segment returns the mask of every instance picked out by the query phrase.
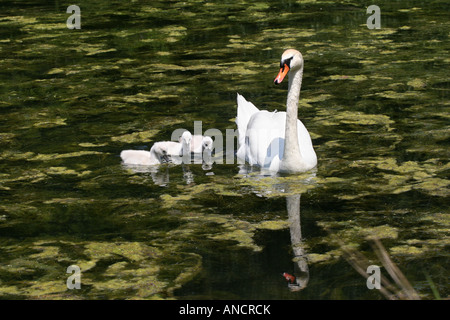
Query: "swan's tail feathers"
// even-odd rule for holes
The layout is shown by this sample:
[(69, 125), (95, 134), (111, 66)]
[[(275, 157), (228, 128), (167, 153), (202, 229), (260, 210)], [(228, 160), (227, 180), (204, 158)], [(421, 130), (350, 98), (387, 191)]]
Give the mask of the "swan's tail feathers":
[(252, 115), (260, 111), (259, 109), (250, 102), (246, 100), (243, 96), (238, 93), (237, 96), (237, 113), (236, 122), (238, 130), (239, 138), (239, 146), (243, 146), (245, 142), (245, 137), (248, 123)]

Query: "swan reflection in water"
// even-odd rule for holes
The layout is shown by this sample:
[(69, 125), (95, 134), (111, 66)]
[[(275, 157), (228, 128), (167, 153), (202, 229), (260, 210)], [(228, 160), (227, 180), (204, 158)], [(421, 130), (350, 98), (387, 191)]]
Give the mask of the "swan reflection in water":
[[(239, 174), (249, 180), (251, 185), (254, 179), (255, 185), (253, 192), (260, 196), (264, 197), (273, 192), (279, 193), (285, 195), (289, 226), (294, 265), (292, 273), (283, 273), (288, 283), (289, 290), (293, 292), (302, 290), (307, 287), (309, 280), (309, 270), (307, 262), (307, 254), (304, 248), (301, 229), (300, 208), (301, 190), (299, 190), (299, 183), (309, 185), (315, 176), (314, 172), (305, 175), (299, 176), (298, 179), (286, 181), (278, 180), (279, 176), (271, 174), (269, 176), (265, 175), (259, 170), (254, 167), (241, 164)], [(169, 184), (169, 170), (177, 165), (168, 163), (156, 166), (136, 165), (122, 164), (127, 168), (137, 173), (149, 174), (156, 185), (165, 186)], [(207, 171), (212, 168), (211, 158), (203, 157), (201, 155), (195, 155), (191, 163), (198, 164), (202, 164), (203, 170)], [(194, 176), (188, 164), (182, 164), (183, 178), (187, 185), (194, 182)], [(266, 188), (262, 191), (258, 189), (258, 179), (265, 178), (273, 179), (273, 183), (270, 188)]]
[(294, 272), (295, 280), (288, 283), (288, 288), (292, 291), (298, 291), (303, 290), (307, 286), (309, 279), (309, 268), (307, 262), (307, 258), (302, 239), (300, 215), (300, 202), (301, 194), (291, 195), (286, 197), (290, 233), (291, 243), (294, 255), (293, 262), (294, 260)]
[[(245, 165), (241, 165), (239, 173), (244, 177), (249, 180), (250, 186), (254, 182), (253, 192), (259, 196), (264, 197), (275, 194), (286, 197), (286, 206), (288, 217), (291, 244), (293, 255), (293, 269), (281, 273), (286, 279), (288, 283), (287, 287), (293, 292), (300, 291), (307, 287), (309, 280), (309, 269), (307, 261), (307, 253), (303, 241), (301, 229), (300, 202), (303, 187), (305, 189), (313, 183), (315, 175), (315, 170), (299, 175), (298, 178), (291, 175), (283, 180), (283, 176), (275, 175), (271, 172), (265, 172), (260, 169), (253, 166)], [(264, 191), (258, 187), (260, 179), (273, 179), (273, 183), (269, 183), (269, 188), (267, 188), (267, 180), (264, 182)]]

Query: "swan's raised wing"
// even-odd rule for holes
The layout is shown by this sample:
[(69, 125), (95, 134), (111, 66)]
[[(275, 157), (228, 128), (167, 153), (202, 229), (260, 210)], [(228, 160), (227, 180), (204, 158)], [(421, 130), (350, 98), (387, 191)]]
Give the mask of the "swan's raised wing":
[(250, 102), (245, 99), (241, 94), (237, 94), (237, 113), (236, 122), (238, 130), (239, 140), (239, 146), (243, 146), (245, 143), (245, 137), (248, 124), (251, 117), (255, 113), (261, 111)]

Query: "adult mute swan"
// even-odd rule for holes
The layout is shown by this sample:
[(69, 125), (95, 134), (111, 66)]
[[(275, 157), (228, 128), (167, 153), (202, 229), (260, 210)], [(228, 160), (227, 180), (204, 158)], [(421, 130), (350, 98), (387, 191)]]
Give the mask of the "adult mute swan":
[(156, 142), (149, 151), (141, 150), (123, 150), (120, 155), (124, 163), (130, 165), (157, 165), (169, 161), (168, 156), (168, 151), (166, 146), (160, 142)]
[(292, 49), (287, 49), (281, 57), (280, 70), (274, 81), (277, 85), (282, 82), (285, 76), (289, 73), (289, 77), (286, 112), (276, 112), (261, 111), (239, 94), (237, 98), (237, 114), (236, 123), (238, 128), (239, 146), (237, 154), (238, 158), (248, 161), (250, 165), (256, 165), (274, 172), (283, 172), (292, 173), (308, 171), (316, 166), (317, 159), (309, 133), (303, 124), (298, 118), (298, 107), (303, 71), (303, 57), (299, 51)]

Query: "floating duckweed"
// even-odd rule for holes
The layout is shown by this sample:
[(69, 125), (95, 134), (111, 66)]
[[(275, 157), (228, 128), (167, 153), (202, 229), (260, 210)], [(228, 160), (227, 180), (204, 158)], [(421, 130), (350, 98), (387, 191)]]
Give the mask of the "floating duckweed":
[(450, 214), (440, 213), (435, 213), (437, 214), (428, 215), (422, 218), (421, 220), (435, 223), (444, 227), (448, 229), (449, 227), (450, 229)]
[(51, 175), (75, 175), (78, 177), (83, 177), (90, 174), (91, 172), (92, 171), (88, 171), (78, 172), (72, 169), (69, 169), (65, 167), (49, 167), (47, 173)]
[(123, 99), (125, 102), (132, 103), (142, 103), (152, 101), (150, 100), (155, 99), (155, 95), (153, 94), (148, 94), (138, 93), (135, 95), (131, 96), (127, 96), (123, 97)]
[(67, 28), (65, 23), (49, 23), (41, 24), (37, 23), (33, 23), (31, 24), (27, 24), (26, 26), (22, 27), (22, 30), (30, 32), (31, 31), (40, 31), (59, 30), (64, 30)]
[(347, 124), (368, 125), (381, 125), (389, 127), (390, 124), (395, 123), (388, 116), (380, 114), (367, 114), (360, 112), (344, 111), (336, 113), (331, 116), (328, 110), (319, 110), (317, 113), (319, 117), (316, 118), (316, 121), (322, 122), (328, 125), (337, 125), (341, 123)]
[(414, 7), (410, 8), (406, 8), (397, 10), (400, 12), (407, 13), (417, 11), (422, 10), (422, 8), (417, 7)]
[(328, 78), (331, 80), (346, 80), (359, 81), (363, 81), (368, 79), (368, 77), (364, 75), (356, 75), (352, 76), (348, 75), (333, 75)]
[(185, 36), (187, 33), (187, 28), (183, 26), (179, 26), (175, 25), (176, 26), (166, 26), (160, 29), (160, 32), (167, 34), (170, 37), (178, 37)]
[(112, 137), (111, 140), (115, 142), (130, 143), (143, 143), (141, 142), (147, 143), (160, 131), (156, 129), (152, 129), (146, 131), (136, 132), (119, 136), (115, 137)]
[(122, 272), (127, 268), (128, 264), (128, 262), (124, 261), (120, 262), (118, 262), (113, 264), (109, 266), (108, 267), (105, 272), (105, 275), (108, 276), (114, 275), (120, 272)]
[(300, 30), (296, 28), (286, 28), (280, 29), (276, 28), (278, 29), (267, 29), (263, 30), (263, 36), (267, 38), (283, 39), (284, 41), (288, 41), (287, 38), (292, 38), (291, 40), (295, 41), (297, 38), (302, 37), (311, 37), (315, 35), (317, 33), (313, 30)]
[(26, 295), (32, 297), (36, 297), (44, 299), (45, 298), (51, 298), (53, 295), (67, 292), (67, 287), (65, 279), (60, 279), (62, 280), (41, 281), (32, 285), (24, 291)]
[(424, 249), (413, 246), (407, 245), (402, 245), (400, 246), (391, 247), (389, 250), (389, 252), (393, 255), (419, 255), (424, 253), (425, 251)]
[(7, 286), (4, 285), (0, 286), (0, 295), (10, 296), (11, 295), (21, 295), (22, 293), (22, 291), (16, 286)]
[(149, 257), (155, 257), (160, 254), (160, 251), (155, 248), (147, 246), (143, 244), (138, 242), (122, 243), (98, 242), (94, 242), (86, 244), (86, 253), (93, 259), (98, 260), (103, 259), (107, 259), (116, 255), (122, 256), (132, 261), (141, 261), (146, 259)]
[(175, 206), (175, 205), (179, 205), (179, 201), (187, 201), (192, 199), (192, 195), (179, 195), (174, 197), (170, 195), (166, 194), (164, 194), (160, 196), (160, 198), (162, 201), (162, 207), (165, 208), (171, 208)]
[(0, 18), (0, 23), (5, 23), (5, 21), (8, 21), (21, 24), (32, 24), (37, 22), (37, 21), (36, 17), (15, 16), (6, 16), (8, 17), (4, 17)]
[(81, 260), (76, 262), (78, 267), (84, 272), (86, 272), (90, 270), (96, 266), (96, 262), (95, 260), (87, 261)]
[[(246, 68), (249, 67), (249, 64), (240, 63), (240, 64), (231, 63), (226, 67), (219, 70), (220, 74), (230, 75), (228, 74), (235, 75), (243, 76), (246, 75), (253, 75), (259, 73), (255, 70), (253, 70)], [(225, 66), (226, 64), (222, 65), (220, 66)]]
[(420, 98), (422, 97), (422, 93), (415, 91), (402, 92), (398, 92), (391, 90), (386, 90), (388, 91), (378, 92), (380, 93), (375, 93), (375, 95), (385, 98), (392, 99), (415, 99)]
[(393, 194), (399, 194), (405, 192), (407, 192), (413, 189), (413, 185), (410, 183), (408, 183), (409, 177), (400, 176), (396, 175), (384, 175), (382, 176), (388, 180), (388, 183), (386, 187), (382, 190), (385, 192), (389, 192)]
[(329, 99), (333, 97), (331, 94), (319, 94), (319, 95), (308, 98), (303, 97), (302, 96), (301, 101), (304, 101), (308, 103), (321, 102)]
[(248, 49), (254, 48), (257, 45), (249, 43), (245, 43), (243, 40), (239, 39), (230, 39), (230, 44), (227, 44), (227, 47), (231, 48)]
[(113, 48), (105, 48), (104, 45), (100, 44), (91, 44), (85, 43), (80, 46), (76, 48), (74, 48), (78, 51), (85, 52), (87, 56), (91, 56), (104, 53), (113, 52), (117, 51), (117, 49)]
[(18, 176), (10, 177), (4, 182), (20, 182), (27, 181), (30, 183), (36, 183), (41, 181), (47, 178), (47, 175), (40, 170), (36, 169), (32, 169), (23, 172)]
[(342, 254), (341, 253), (335, 250), (334, 251), (330, 251), (326, 253), (322, 254), (314, 253), (309, 253), (307, 256), (308, 262), (311, 264), (315, 264), (324, 262), (328, 262), (333, 259), (340, 256)]
[(427, 86), (426, 85), (425, 81), (421, 80), (422, 79), (415, 78), (415, 79), (408, 81), (407, 84), (408, 86), (412, 86), (413, 88), (417, 90), (418, 89), (423, 89)]
[(380, 29), (369, 30), (371, 31), (370, 33), (374, 35), (381, 36), (389, 35), (393, 34), (397, 32), (397, 30), (393, 28), (388, 28), (384, 27)]
[(9, 150), (7, 150), (0, 154), (0, 159), (5, 160), (26, 160), (34, 156), (34, 153), (32, 152), (21, 152)]
[(257, 229), (276, 230), (280, 230), (285, 229), (289, 227), (289, 222), (285, 220), (267, 220), (256, 224), (255, 226)]
[(380, 226), (368, 228), (363, 228), (365, 229), (360, 230), (360, 234), (363, 236), (367, 237), (369, 239), (396, 239), (398, 236), (398, 229), (387, 225), (383, 225), (385, 226)]
[[(22, 277), (26, 275), (33, 275), (32, 279), (28, 280), (30, 277), (20, 279), (20, 285), (1, 286), (0, 295), (9, 296), (14, 295), (31, 298), (47, 299), (68, 298), (73, 299), (72, 292), (67, 291), (65, 271), (68, 265), (73, 264), (79, 266), (82, 273), (82, 288), (85, 286), (89, 287), (88, 297), (96, 298), (108, 294), (120, 299), (132, 297), (137, 298), (159, 298), (163, 296), (172, 295), (174, 290), (193, 278), (201, 270), (202, 262), (200, 255), (180, 252), (176, 255), (172, 255), (175, 245), (165, 242), (161, 249), (139, 242), (87, 242), (53, 241), (38, 240), (29, 245), (40, 252), (23, 256), (22, 251), (28, 249), (12, 247), (11, 254), (20, 253), (20, 258), (8, 261), (8, 266), (0, 264), (0, 273), (7, 272)], [(165, 281), (160, 281), (159, 276), (162, 265), (166, 270), (170, 269), (169, 276), (165, 276)], [(106, 268), (100, 277), (91, 271), (99, 264)], [(169, 264), (163, 260), (169, 258), (170, 261), (178, 262)], [(81, 254), (82, 259), (75, 258)]]
[(253, 237), (257, 229), (264, 230), (280, 230), (288, 227), (288, 222), (283, 220), (270, 220), (253, 223), (235, 218), (230, 215), (224, 215), (193, 213), (194, 214), (181, 218), (188, 223), (180, 229), (175, 230), (170, 234), (189, 239), (192, 237), (196, 230), (200, 226), (209, 225), (211, 231), (207, 232), (206, 235), (209, 239), (236, 242), (239, 247), (242, 247), (256, 251), (261, 251), (262, 247), (255, 244)]
[(34, 123), (33, 126), (37, 128), (49, 128), (53, 127), (66, 125), (66, 120), (68, 119), (61, 118), (58, 118), (54, 119), (49, 119), (47, 120)]
[(30, 161), (48, 161), (52, 160), (68, 158), (85, 156), (90, 155), (98, 155), (103, 154), (102, 152), (92, 151), (80, 151), (76, 152), (61, 154), (38, 154), (33, 157), (28, 159)]
[(449, 195), (450, 193), (448, 189), (448, 187), (450, 184), (450, 180), (438, 178), (428, 178), (423, 181), (414, 185), (414, 188), (417, 189), (424, 191), (431, 195), (445, 197)]
[(17, 135), (13, 133), (0, 133), (0, 143), (4, 143), (9, 142)]
[(248, 10), (266, 10), (270, 8), (269, 4), (261, 2), (255, 2), (257, 3), (252, 3), (252, 5), (248, 7)]
[(53, 246), (37, 246), (33, 248), (41, 251), (42, 252), (30, 255), (29, 254), (29, 258), (34, 259), (40, 260), (43, 259), (53, 259), (58, 256), (60, 255), (59, 247)]
[(55, 198), (48, 200), (44, 201), (45, 204), (62, 204), (66, 205), (71, 204), (82, 204), (91, 203), (94, 201), (92, 200), (83, 199), (77, 198)]
[(78, 145), (81, 147), (87, 148), (94, 147), (102, 147), (107, 145), (107, 143), (102, 143), (96, 144), (88, 142), (84, 142), (86, 143), (79, 143)]
[(52, 69), (46, 73), (50, 75), (64, 73), (65, 71), (64, 69), (60, 68), (54, 68)]
[(320, 102), (324, 101), (331, 98), (333, 96), (329, 94), (321, 94), (319, 95), (314, 97), (308, 98), (302, 97), (299, 102), (299, 106), (303, 108), (304, 107), (312, 107), (311, 103)]
[(362, 240), (366, 241), (373, 239), (398, 239), (399, 229), (388, 225), (372, 226), (363, 227), (354, 220), (349, 221), (322, 221), (317, 224), (329, 232), (328, 236), (321, 239), (319, 243), (329, 246), (331, 245), (336, 247), (326, 252), (319, 254), (312, 252), (308, 254), (308, 260), (312, 263), (328, 263), (344, 255), (348, 250), (359, 250)]

